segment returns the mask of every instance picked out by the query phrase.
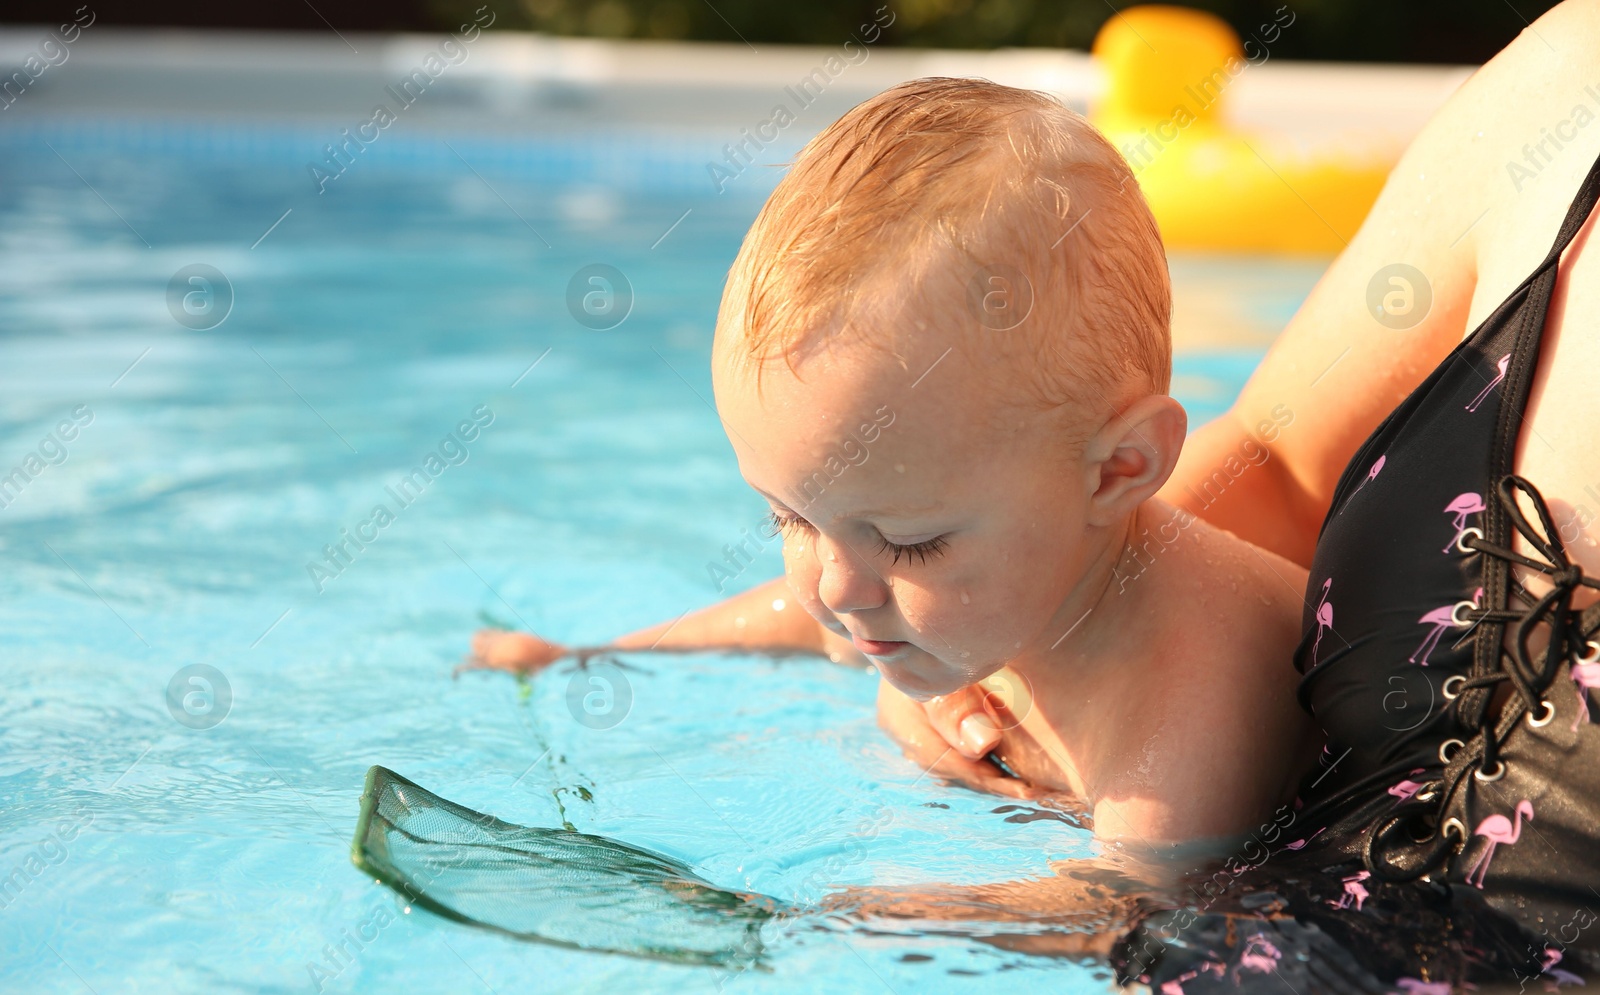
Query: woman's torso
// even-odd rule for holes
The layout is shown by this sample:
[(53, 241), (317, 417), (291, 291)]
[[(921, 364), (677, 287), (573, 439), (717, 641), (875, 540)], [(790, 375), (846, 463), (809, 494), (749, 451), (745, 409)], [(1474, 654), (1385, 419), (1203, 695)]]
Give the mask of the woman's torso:
[[(1562, 904), (1573, 881), (1598, 880), (1593, 861), (1578, 860), (1600, 814), (1600, 782), (1593, 777), (1600, 738), (1585, 722), (1588, 688), (1565, 662), (1531, 686), (1529, 655), (1511, 666), (1477, 652), (1476, 629), (1493, 636), (1499, 624), (1464, 622), (1465, 612), (1512, 609), (1503, 642), (1510, 649), (1516, 616), (1552, 586), (1536, 569), (1513, 567), (1511, 596), (1498, 589), (1505, 557), (1477, 544), (1483, 540), (1541, 560), (1561, 560), (1560, 549), (1543, 556), (1506, 524), (1498, 506), (1507, 472), (1526, 478), (1544, 501), (1567, 559), (1589, 575), (1600, 574), (1594, 535), (1600, 506), (1600, 406), (1587, 382), (1600, 354), (1586, 321), (1600, 302), (1600, 256), (1587, 248), (1600, 172), (1595, 151), (1572, 144), (1570, 169), (1550, 169), (1537, 189), (1487, 191), (1476, 239), (1477, 282), (1467, 335), (1364, 442), (1341, 477), (1320, 535), (1308, 585), (1304, 638), (1295, 659), (1304, 677), (1300, 695), (1329, 733), (1329, 749), (1306, 791), (1312, 801), (1359, 813), (1357, 838), (1382, 837), (1404, 817), (1406, 832), (1424, 844), (1407, 858), (1419, 874), (1440, 858), (1472, 863), (1465, 879), (1482, 887), (1497, 841), (1515, 845), (1523, 817), (1540, 813), (1539, 842), (1498, 861), (1511, 892), (1545, 891)], [(1399, 881), (1410, 872), (1367, 850), (1362, 859), (1371, 871)], [(1519, 688), (1519, 711), (1477, 711), (1473, 701), (1504, 700), (1514, 684)], [(1570, 603), (1574, 611), (1595, 602), (1595, 591), (1579, 587)], [(1549, 262), (1558, 228), (1566, 248), (1558, 267)], [(1540, 625), (1529, 645), (1535, 659), (1550, 628)], [(1524, 496), (1518, 506), (1537, 525), (1534, 503)], [(1560, 707), (1555, 729), (1543, 710)], [(1586, 196), (1574, 199), (1583, 175)]]
[[(1508, 93), (1500, 103), (1498, 119), (1483, 122), (1484, 159), (1495, 169), (1483, 199), (1483, 215), (1466, 236), (1476, 243), (1477, 280), (1462, 340), (1466, 340), (1544, 257), (1584, 175), (1600, 153), (1600, 58), (1599, 54), (1586, 66), (1567, 66), (1536, 82), (1520, 100)], [(1594, 316), (1600, 315), (1600, 252), (1592, 249), (1593, 217), (1563, 255), (1515, 455), (1513, 471), (1537, 484), (1563, 531), (1570, 557), (1590, 574), (1600, 574), (1600, 391), (1595, 390), (1595, 372), (1600, 370), (1600, 335), (1594, 334)], [(1536, 593), (1542, 591), (1540, 576), (1519, 568), (1514, 575)], [(1597, 599), (1589, 592), (1579, 591), (1573, 603), (1581, 608)], [(1575, 138), (1556, 149), (1552, 129)], [(1514, 549), (1527, 553), (1519, 537)], [(1574, 113), (1581, 108), (1594, 117)]]

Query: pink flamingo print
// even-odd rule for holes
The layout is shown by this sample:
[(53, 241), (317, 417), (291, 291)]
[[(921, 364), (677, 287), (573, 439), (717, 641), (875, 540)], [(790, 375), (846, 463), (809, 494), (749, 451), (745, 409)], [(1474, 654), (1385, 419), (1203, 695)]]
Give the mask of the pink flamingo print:
[(1337, 909), (1348, 909), (1353, 901), (1357, 911), (1361, 911), (1365, 899), (1369, 897), (1369, 892), (1362, 883), (1370, 876), (1368, 871), (1362, 871), (1343, 879), (1344, 893), (1339, 900), (1328, 900), (1329, 905)]
[[(1419, 620), (1419, 624), (1429, 624), (1433, 626), (1419, 647), (1409, 658), (1409, 662), (1416, 663), (1424, 667), (1428, 665), (1428, 658), (1436, 647), (1444, 630), (1455, 625), (1453, 617), (1456, 606), (1452, 603), (1430, 611), (1423, 615)], [(1422, 660), (1417, 659), (1420, 654)]]
[(1473, 492), (1467, 492), (1457, 496), (1443, 509), (1444, 513), (1454, 515), (1454, 535), (1441, 552), (1449, 553), (1459, 539), (1466, 526), (1465, 524), (1467, 516), (1484, 511), (1486, 506), (1481, 495)]
[(1322, 597), (1316, 610), (1317, 633), (1313, 647), (1313, 667), (1317, 666), (1318, 650), (1324, 629), (1331, 629), (1333, 622), (1333, 607), (1329, 599), (1332, 577), (1325, 580), (1322, 590)]
[(1542, 958), (1542, 974), (1554, 980), (1557, 988), (1563, 984), (1570, 984), (1578, 986), (1586, 986), (1585, 979), (1555, 966), (1563, 960), (1563, 951), (1555, 947), (1547, 947)]
[[(1386, 462), (1386, 454), (1379, 456), (1369, 470), (1367, 475), (1356, 489), (1351, 495), (1351, 500), (1364, 487), (1366, 483), (1372, 481), (1380, 472)], [(1341, 504), (1340, 515), (1350, 501), (1346, 501), (1344, 505)]]
[[(1386, 792), (1395, 796), (1401, 801), (1407, 800), (1423, 787), (1423, 783), (1413, 781), (1408, 778), (1389, 788)], [(1425, 772), (1423, 767), (1410, 772), (1412, 775)]]
[(1470, 412), (1475, 412), (1480, 404), (1487, 396), (1506, 376), (1510, 353), (1506, 353), (1497, 362), (1497, 374), (1477, 396), (1464, 408)]
[(1236, 982), (1242, 971), (1247, 970), (1262, 973), (1275, 971), (1282, 956), (1280, 951), (1261, 934), (1253, 934), (1248, 938), (1245, 949), (1241, 954), (1235, 972)]
[(1172, 980), (1164, 982), (1160, 990), (1162, 995), (1185, 995), (1183, 988), (1184, 983), (1197, 977), (1204, 972), (1211, 972), (1216, 974), (1220, 977), (1225, 977), (1226, 970), (1222, 962), (1210, 961), (1198, 968), (1187, 971)]
[(1590, 715), (1588, 691), (1600, 686), (1600, 662), (1593, 663), (1577, 663), (1572, 668), (1572, 677), (1577, 686), (1577, 691), (1580, 709), (1572, 727), (1574, 732)]
[(1513, 845), (1518, 841), (1524, 816), (1530, 823), (1534, 817), (1534, 810), (1530, 800), (1522, 799), (1515, 808), (1516, 824), (1499, 813), (1486, 817), (1476, 829), (1475, 835), (1484, 837), (1489, 840), (1489, 846), (1468, 872), (1466, 882), (1472, 883), (1473, 873), (1478, 875), (1476, 886), (1481, 889), (1491, 860), (1498, 845), (1502, 843)]

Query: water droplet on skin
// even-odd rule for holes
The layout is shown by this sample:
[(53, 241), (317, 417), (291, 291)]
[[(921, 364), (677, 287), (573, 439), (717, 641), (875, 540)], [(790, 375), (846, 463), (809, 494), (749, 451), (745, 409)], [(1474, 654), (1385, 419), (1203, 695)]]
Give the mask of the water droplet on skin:
[(900, 463), (895, 463), (893, 469), (898, 473), (905, 473), (905, 468), (904, 464)]
[(784, 599), (779, 598), (774, 600), (771, 606), (774, 611), (781, 611), (785, 609), (786, 603)]
[(1022, 645), (1023, 644), (1019, 641), (1015, 642), (1014, 647), (1020, 649)]
[(736, 628), (742, 628), (746, 627), (747, 623), (746, 619), (743, 617), (737, 617), (735, 620), (735, 624)]
[(837, 556), (834, 551), (830, 550), (828, 554), (828, 560), (831, 562), (837, 562)]
[(1231, 583), (1231, 590), (1236, 591), (1238, 590), (1238, 583), (1235, 581)]
[(838, 664), (841, 658), (839, 653), (832, 651), (830, 651), (828, 655), (831, 662)]
[(960, 595), (960, 600), (963, 605), (967, 605), (970, 604), (970, 598), (968, 592), (962, 591)]
[(963, 659), (970, 657), (970, 652), (964, 651), (960, 654)]

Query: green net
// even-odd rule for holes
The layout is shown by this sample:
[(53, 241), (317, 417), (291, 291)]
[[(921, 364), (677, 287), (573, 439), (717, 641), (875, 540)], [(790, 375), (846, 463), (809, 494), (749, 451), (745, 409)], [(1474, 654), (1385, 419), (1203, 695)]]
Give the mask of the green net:
[(441, 798), (388, 769), (374, 765), (368, 772), (351, 857), (358, 867), (417, 906), (449, 918), (525, 940), (688, 963), (744, 967), (759, 963), (762, 955), (761, 925), (787, 909), (763, 896), (719, 889), (676, 860), (602, 837), (565, 830), (516, 826)]

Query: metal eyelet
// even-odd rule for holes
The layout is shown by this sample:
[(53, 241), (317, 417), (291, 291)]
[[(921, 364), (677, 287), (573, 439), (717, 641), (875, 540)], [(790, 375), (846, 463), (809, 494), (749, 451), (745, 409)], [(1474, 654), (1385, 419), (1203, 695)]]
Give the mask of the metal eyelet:
[(1590, 640), (1585, 643), (1587, 652), (1584, 656), (1576, 658), (1579, 664), (1589, 664), (1600, 662), (1600, 642)]
[(1438, 797), (1438, 792), (1434, 790), (1430, 789), (1418, 793), (1413, 797), (1416, 801), (1424, 803), (1430, 802), (1434, 800)]
[(1483, 783), (1493, 783), (1503, 778), (1506, 772), (1506, 765), (1497, 759), (1495, 768), (1493, 774), (1485, 774), (1482, 769), (1474, 771), (1474, 778)]
[(1484, 538), (1484, 534), (1481, 529), (1474, 527), (1468, 527), (1460, 532), (1456, 538), (1455, 547), (1458, 551), (1469, 554), (1480, 552), (1478, 550), (1461, 545), (1468, 534), (1475, 534), (1480, 540)]
[(1466, 681), (1466, 677), (1462, 675), (1453, 675), (1445, 680), (1441, 689), (1442, 696), (1447, 700), (1453, 700), (1458, 697), (1460, 693), (1459, 689)]
[(1451, 621), (1454, 626), (1459, 627), (1465, 627), (1473, 623), (1471, 620), (1460, 617), (1460, 612), (1464, 609), (1476, 610), (1478, 606), (1475, 602), (1464, 600), (1456, 603), (1452, 609), (1451, 616)]
[(1443, 763), (1450, 764), (1454, 753), (1452, 746), (1457, 749), (1464, 748), (1466, 744), (1461, 739), (1450, 739), (1441, 743), (1438, 753), (1439, 758)]
[(1469, 836), (1465, 824), (1455, 817), (1451, 817), (1445, 821), (1441, 828), (1441, 833), (1447, 837), (1454, 833), (1460, 837), (1461, 843), (1457, 846), (1458, 850), (1468, 842)]
[(1528, 712), (1527, 717), (1527, 724), (1533, 728), (1540, 728), (1550, 723), (1556, 715), (1556, 708), (1547, 700), (1541, 700), (1539, 713), (1544, 717), (1536, 718), (1534, 712)]

